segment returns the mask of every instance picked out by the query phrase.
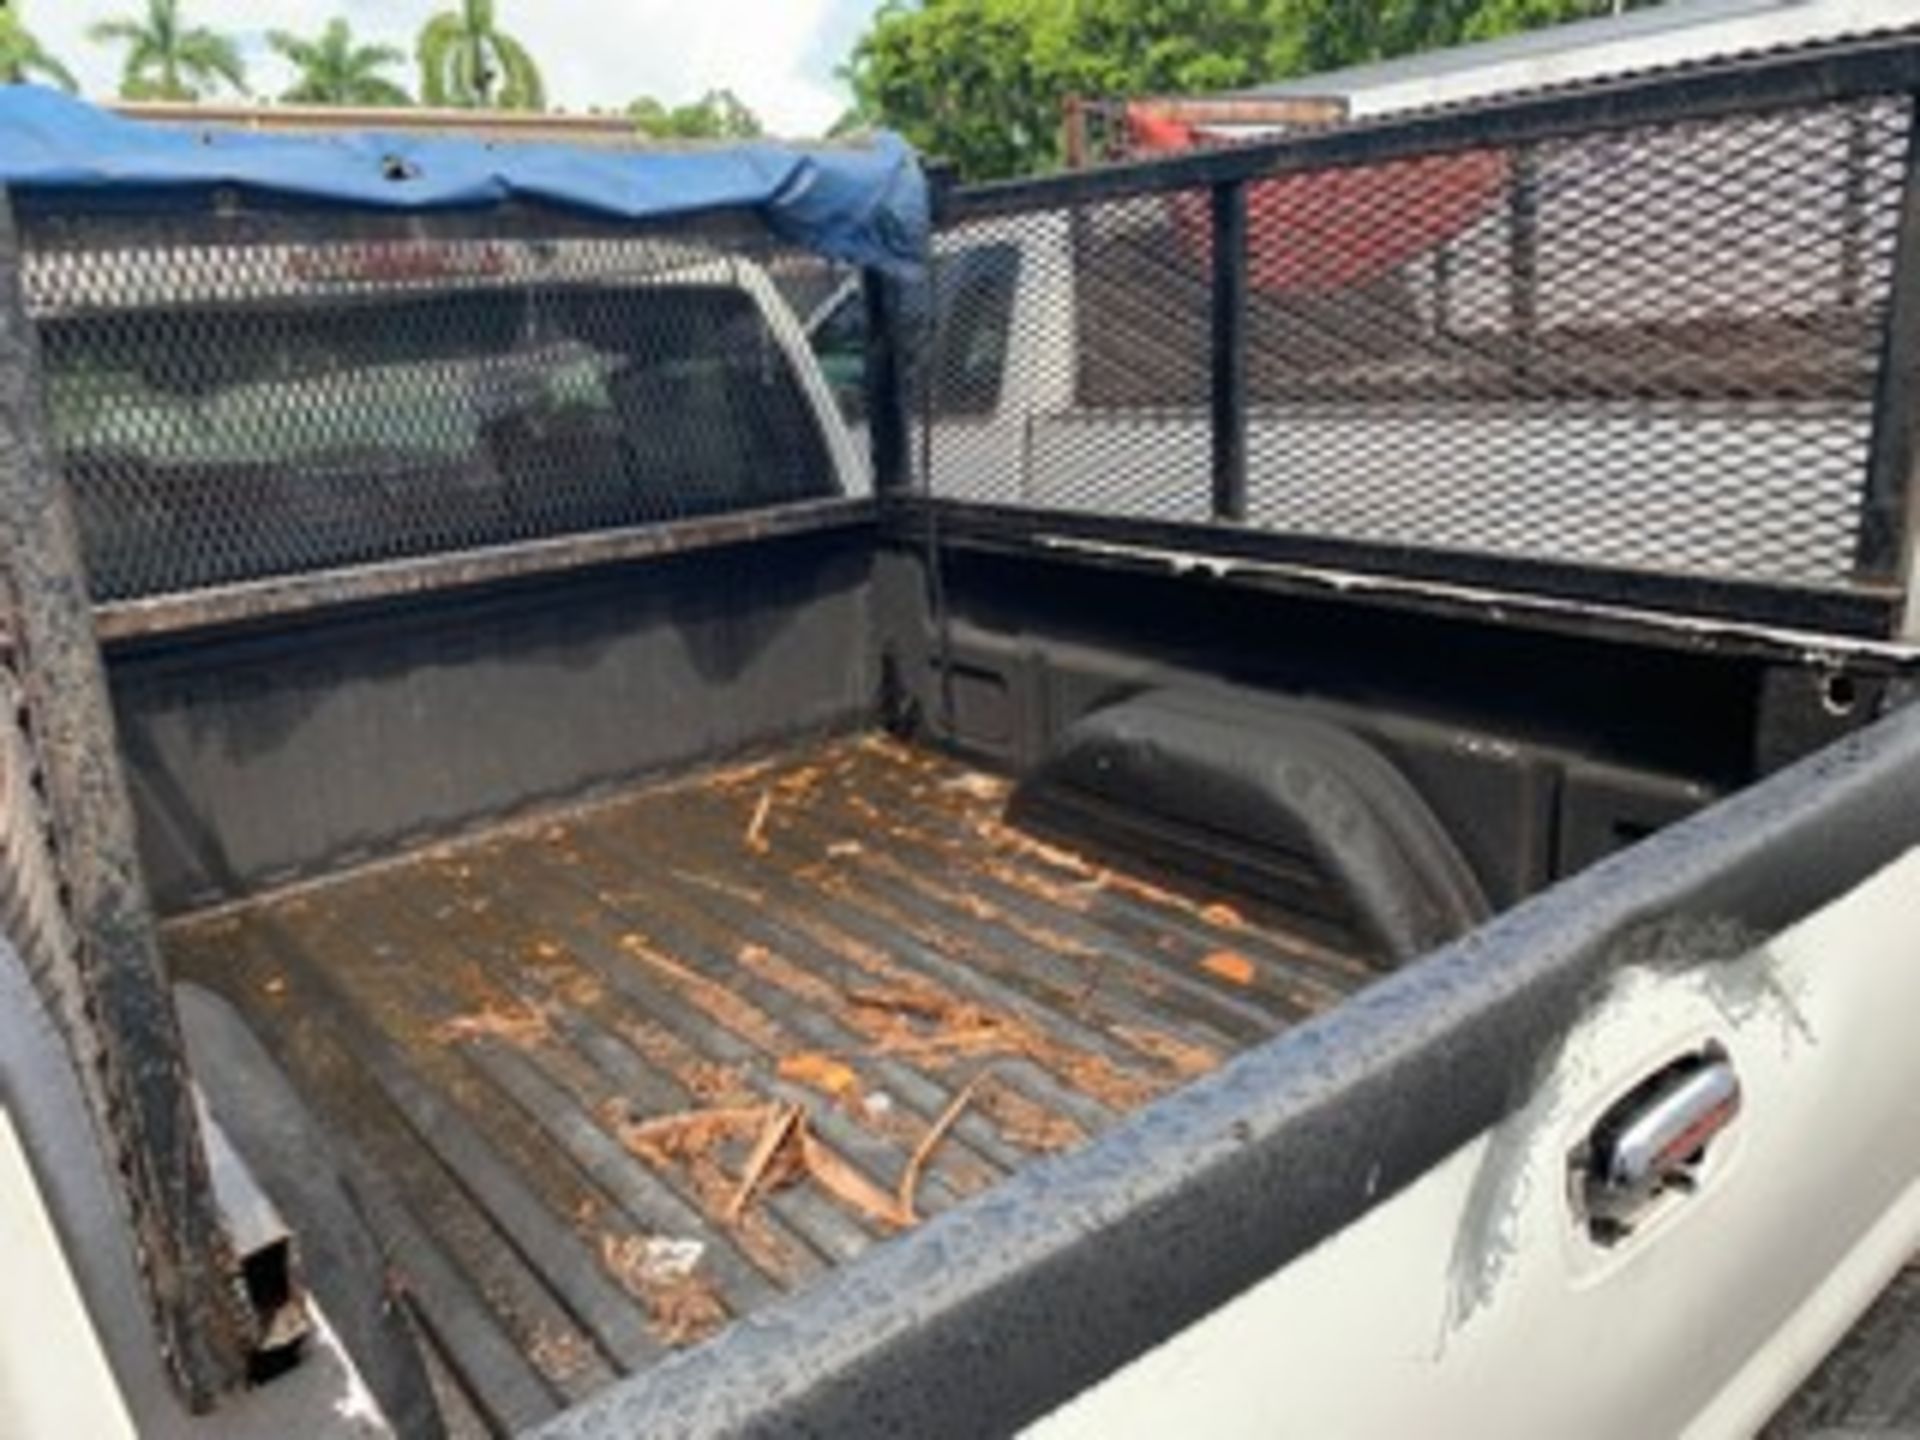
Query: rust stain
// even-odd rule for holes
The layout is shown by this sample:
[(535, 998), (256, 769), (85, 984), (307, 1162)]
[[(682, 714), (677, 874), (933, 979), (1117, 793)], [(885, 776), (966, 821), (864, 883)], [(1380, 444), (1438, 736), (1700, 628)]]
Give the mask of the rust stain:
[(1236, 951), (1228, 950), (1216, 950), (1206, 955), (1201, 962), (1202, 968), (1216, 977), (1242, 987), (1251, 986), (1255, 978), (1255, 967), (1251, 961)]

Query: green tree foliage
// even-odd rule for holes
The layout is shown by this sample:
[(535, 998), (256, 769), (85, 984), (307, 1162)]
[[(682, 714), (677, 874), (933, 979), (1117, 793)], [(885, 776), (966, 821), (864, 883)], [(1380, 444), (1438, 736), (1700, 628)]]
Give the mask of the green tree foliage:
[(246, 93), (245, 69), (235, 40), (208, 27), (188, 25), (181, 14), (180, 0), (148, 0), (144, 16), (115, 18), (95, 23), (88, 32), (91, 40), (125, 46), (120, 93), (124, 99), (194, 101), (223, 84), (238, 92)]
[[(1515, 32), (1582, 18), (1598, 18), (1615, 12), (1614, 0), (1482, 0), (1464, 27), (1463, 34), (1469, 40), (1488, 39)], [(1635, 9), (1660, 0), (1628, 0), (1618, 9)]]
[[(1062, 100), (1072, 94), (1114, 98), (1160, 94), (1206, 94), (1613, 11), (1615, 0), (887, 0), (844, 69), (857, 99), (846, 125), (884, 124), (899, 130), (923, 150), (954, 162), (967, 178), (991, 178), (1045, 169), (1059, 161)], [(1650, 0), (1627, 0), (1626, 9)]]
[(854, 50), (847, 70), (862, 116), (897, 129), (922, 150), (954, 162), (969, 179), (1029, 172), (1051, 162), (1057, 153), (1060, 97), (1072, 89), (1055, 70), (1070, 24), (1065, 6), (1028, 0), (930, 0), (923, 6), (888, 0)]
[(458, 0), (457, 7), (431, 16), (421, 31), (416, 46), (421, 75), (421, 99), (427, 105), (530, 110), (545, 109), (544, 84), (537, 66), (523, 44), (498, 28), (493, 0)]
[(268, 32), (269, 45), (295, 67), (296, 80), (280, 97), (291, 103), (368, 106), (410, 104), (410, 98), (404, 88), (382, 72), (405, 61), (405, 53), (392, 45), (356, 43), (345, 19), (333, 18), (317, 38), (308, 39), (280, 30)]
[(0, 83), (17, 84), (40, 78), (69, 91), (77, 88), (74, 76), (60, 61), (49, 53), (23, 23), (14, 5), (0, 5)]
[(659, 139), (731, 140), (760, 137), (765, 131), (757, 115), (729, 89), (711, 90), (695, 102), (670, 108), (650, 96), (637, 99), (628, 106), (626, 113), (643, 135)]

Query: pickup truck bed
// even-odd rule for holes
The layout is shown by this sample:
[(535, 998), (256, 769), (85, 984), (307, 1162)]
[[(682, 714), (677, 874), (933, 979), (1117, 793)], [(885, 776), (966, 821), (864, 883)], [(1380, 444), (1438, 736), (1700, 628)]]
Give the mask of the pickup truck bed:
[[(1070, 1147), (1247, 1047), (1334, 1004), (1371, 977), (1366, 963), (1229, 895), (1099, 863), (1003, 822), (1007, 782), (875, 733), (808, 742), (752, 762), (663, 782), (172, 922), (165, 935), (176, 974), (224, 993), (260, 1031), (344, 1149), (344, 1162), (441, 1357), (493, 1423), (522, 1426), (800, 1286), (906, 1225), (955, 1205), (1031, 1159)], [(763, 1191), (733, 1210), (757, 1144), (785, 1135)]]

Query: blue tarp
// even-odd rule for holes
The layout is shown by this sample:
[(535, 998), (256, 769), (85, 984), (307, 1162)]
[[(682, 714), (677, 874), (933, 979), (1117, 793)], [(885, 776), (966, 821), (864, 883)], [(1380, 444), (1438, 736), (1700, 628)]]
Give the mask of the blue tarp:
[(129, 120), (54, 90), (0, 85), (0, 183), (21, 190), (133, 191), (148, 200), (194, 202), (219, 187), (308, 202), (385, 209), (471, 209), (513, 200), (552, 205), (614, 219), (653, 220), (716, 210), (752, 211), (785, 241), (839, 259), (911, 275), (925, 258), (929, 201), (922, 171), (908, 145), (888, 134), (865, 146), (813, 151), (763, 143), (691, 152), (601, 149), (553, 144), (510, 144), (376, 132), (310, 138), (211, 128), (201, 130)]

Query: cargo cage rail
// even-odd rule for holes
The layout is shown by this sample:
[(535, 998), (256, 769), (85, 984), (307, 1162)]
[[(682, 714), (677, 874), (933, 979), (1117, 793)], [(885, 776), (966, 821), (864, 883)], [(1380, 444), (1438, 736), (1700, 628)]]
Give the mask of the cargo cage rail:
[(1920, 296), (1920, 177), (1914, 141), (1920, 42), (1909, 33), (1411, 115), (1055, 176), (958, 188), (941, 197), (930, 293), (901, 306), (916, 343), (914, 442), (877, 463), (883, 486), (924, 495), (954, 540), (1032, 541), (1145, 563), (1173, 556), (1320, 587), (1356, 576), (1500, 599), (1534, 597), (1881, 640), (1900, 639), (1911, 572)]

